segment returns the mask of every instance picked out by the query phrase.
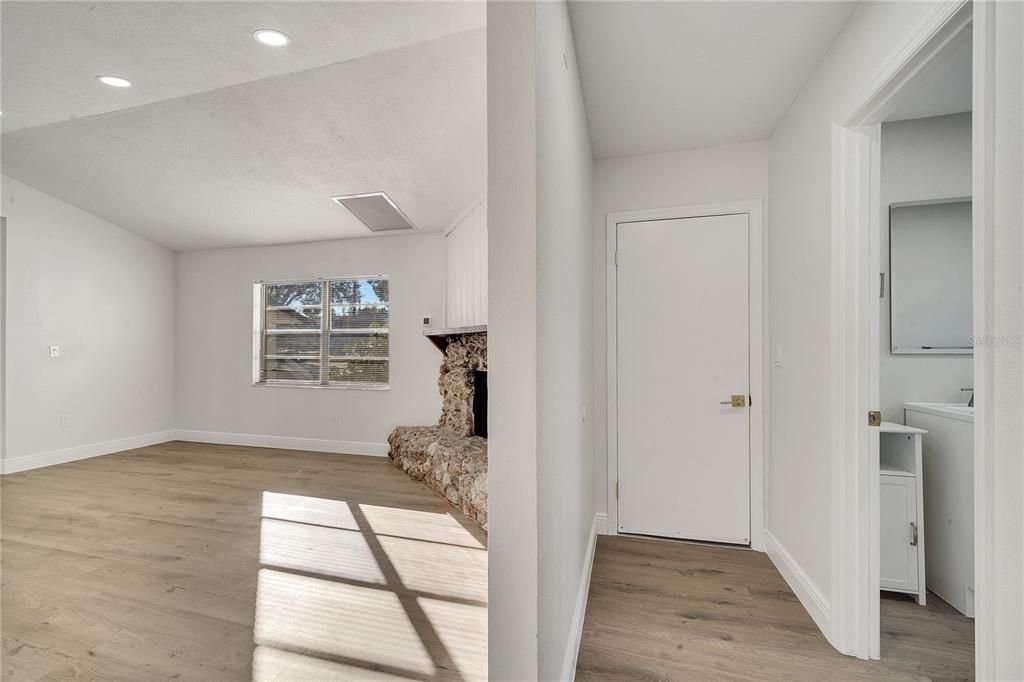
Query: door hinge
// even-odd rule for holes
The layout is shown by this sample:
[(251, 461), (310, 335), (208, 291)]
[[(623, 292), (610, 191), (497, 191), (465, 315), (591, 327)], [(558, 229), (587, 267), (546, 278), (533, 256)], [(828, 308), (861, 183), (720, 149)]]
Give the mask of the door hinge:
[(880, 275), (880, 287), (879, 298), (884, 300), (885, 296), (885, 274), (883, 271)]
[(880, 411), (868, 411), (868, 426), (881, 426), (881, 415)]

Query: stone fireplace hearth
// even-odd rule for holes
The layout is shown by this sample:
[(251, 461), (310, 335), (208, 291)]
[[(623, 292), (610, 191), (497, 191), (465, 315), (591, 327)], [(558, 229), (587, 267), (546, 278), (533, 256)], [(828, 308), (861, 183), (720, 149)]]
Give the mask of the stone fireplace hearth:
[[(431, 426), (400, 426), (389, 435), (389, 458), (412, 478), (425, 484), (486, 529), (487, 525), (487, 439), (476, 434), (480, 424), (486, 425), (486, 415), (475, 415), (474, 405), (480, 406), (482, 396), (477, 396), (477, 376), (487, 371), (487, 341), (486, 326), (426, 332), (427, 336), (444, 354), (439, 375), (438, 386), (442, 399), (442, 409), (438, 424)], [(479, 388), (486, 391), (485, 380)]]

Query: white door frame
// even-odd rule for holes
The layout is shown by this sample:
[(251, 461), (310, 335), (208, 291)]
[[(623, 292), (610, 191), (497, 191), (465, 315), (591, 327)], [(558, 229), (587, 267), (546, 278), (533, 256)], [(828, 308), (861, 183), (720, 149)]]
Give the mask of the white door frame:
[[(991, 28), (986, 22), (994, 3), (957, 1), (938, 4), (904, 40), (844, 117), (833, 124), (832, 303), (831, 419), (833, 438), (833, 489), (832, 548), (833, 582), (831, 632), (825, 633), (839, 651), (863, 658), (879, 658), (879, 520), (878, 435), (866, 424), (867, 412), (878, 408), (879, 301), (878, 296), (879, 242), (885, 214), (879, 198), (879, 140), (881, 120), (896, 106), (908, 83), (933, 65), (970, 30), (973, 34), (973, 198), (974, 336), (982, 335), (991, 328), (986, 281), (994, 243), (986, 225), (991, 219), (991, 198), (985, 191), (991, 179), (984, 160), (991, 158), (992, 142), (987, 123), (992, 97)], [(991, 644), (985, 633), (986, 612), (993, 597), (985, 588), (986, 564), (993, 560), (992, 541), (986, 520), (992, 509), (989, 494), (991, 467), (985, 435), (991, 394), (991, 368), (987, 366), (988, 348), (975, 347), (975, 390), (976, 599), (977, 619), (976, 665), (978, 679), (990, 678)]]
[(618, 476), (617, 417), (617, 273), (615, 261), (617, 245), (617, 225), (626, 223), (738, 214), (747, 214), (749, 218), (749, 279), (750, 287), (749, 308), (750, 418), (750, 525), (751, 548), (764, 552), (764, 538), (766, 499), (764, 482), (767, 456), (767, 419), (766, 332), (765, 270), (763, 236), (763, 207), (761, 199), (730, 202), (607, 213), (606, 269), (607, 279), (607, 476), (608, 534), (618, 535), (617, 480)]
[(6, 293), (7, 255), (7, 218), (0, 216), (0, 475), (4, 474), (6, 453)]

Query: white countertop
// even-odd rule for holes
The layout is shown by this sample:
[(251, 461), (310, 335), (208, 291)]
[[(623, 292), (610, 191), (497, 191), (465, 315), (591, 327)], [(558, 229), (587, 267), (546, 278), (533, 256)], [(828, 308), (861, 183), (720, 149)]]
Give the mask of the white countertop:
[(923, 403), (913, 402), (904, 404), (905, 411), (922, 413), (945, 417), (966, 422), (973, 423), (974, 419), (974, 407), (963, 404), (935, 403)]
[(926, 434), (927, 430), (901, 424), (886, 421), (882, 421), (879, 427), (879, 431), (882, 433), (890, 433), (910, 435), (921, 434)]

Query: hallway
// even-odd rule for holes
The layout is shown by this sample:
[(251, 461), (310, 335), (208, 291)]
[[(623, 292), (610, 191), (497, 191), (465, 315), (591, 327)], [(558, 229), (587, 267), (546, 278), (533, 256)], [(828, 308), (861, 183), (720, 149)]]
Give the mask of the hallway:
[(866, 661), (840, 655), (827, 642), (764, 553), (659, 540), (605, 536), (599, 537), (577, 669), (577, 680), (686, 680), (709, 679), (786, 680), (965, 680), (974, 678), (973, 657), (974, 624), (931, 594), (928, 607), (918, 607), (912, 600), (886, 596), (882, 601), (882, 661)]

